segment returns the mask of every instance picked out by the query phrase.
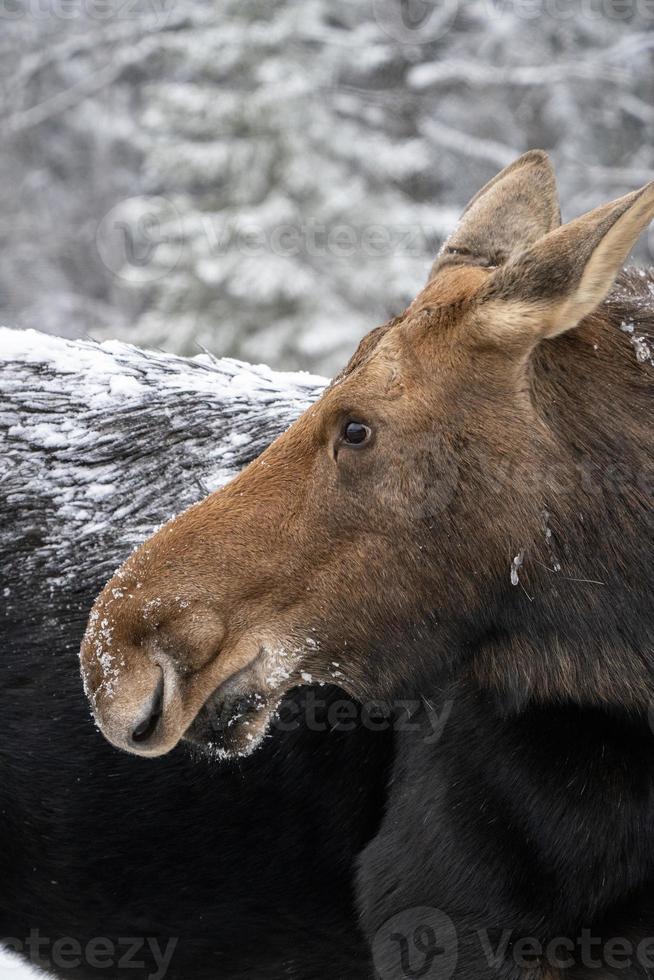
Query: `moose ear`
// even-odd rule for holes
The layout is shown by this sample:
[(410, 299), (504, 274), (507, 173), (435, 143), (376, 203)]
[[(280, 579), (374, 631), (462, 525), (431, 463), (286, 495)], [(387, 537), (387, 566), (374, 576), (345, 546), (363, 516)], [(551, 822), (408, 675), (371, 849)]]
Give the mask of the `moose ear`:
[(487, 284), (482, 297), (484, 329), (508, 340), (523, 338), (533, 343), (543, 338), (552, 337), (572, 328), (596, 308), (607, 295), (632, 247), (654, 216), (654, 181), (641, 189), (591, 211), (551, 232), (495, 273)]
[(431, 270), (430, 279), (444, 266), (455, 264), (479, 265), (489, 267), (502, 265), (515, 255), (560, 225), (560, 213), (554, 172), (548, 156), (543, 150), (531, 150), (509, 165), (479, 191), (468, 204), (455, 230), (443, 246)]

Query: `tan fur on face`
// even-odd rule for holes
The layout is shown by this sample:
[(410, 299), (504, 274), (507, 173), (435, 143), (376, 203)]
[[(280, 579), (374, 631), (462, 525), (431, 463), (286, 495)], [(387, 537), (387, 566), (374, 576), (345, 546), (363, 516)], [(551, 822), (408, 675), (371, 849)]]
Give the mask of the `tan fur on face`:
[(454, 265), (443, 269), (436, 279), (431, 279), (408, 309), (408, 314), (412, 315), (426, 309), (439, 309), (450, 319), (460, 314), (462, 307), (470, 304), (477, 292), (489, 277), (489, 271), (480, 267), (463, 265)]

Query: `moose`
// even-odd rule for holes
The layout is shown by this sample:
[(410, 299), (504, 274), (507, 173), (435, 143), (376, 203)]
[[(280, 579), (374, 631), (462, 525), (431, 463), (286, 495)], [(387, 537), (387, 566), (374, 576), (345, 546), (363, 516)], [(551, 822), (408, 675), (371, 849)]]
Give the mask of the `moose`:
[(546, 153), (531, 150), (505, 169), (474, 197), (434, 263), (427, 285), (405, 312), (366, 336), (347, 366), (310, 408), (232, 481), (166, 524), (135, 551), (102, 590), (93, 608), (80, 651), (84, 683), (97, 724), (113, 746), (148, 759), (165, 755), (185, 741), (224, 759), (247, 759), (264, 750), (284, 696), (306, 683), (334, 684), (357, 701), (419, 699), (418, 728), (434, 710), (448, 715), (439, 740), (398, 733), (382, 823), (357, 860), (357, 905), (378, 977), (534, 978), (647, 977), (654, 963), (654, 740), (648, 718), (654, 690), (654, 622), (651, 550), (652, 444), (650, 410), (654, 284), (645, 273), (620, 271), (629, 251), (654, 214), (654, 183), (561, 225), (555, 178)]

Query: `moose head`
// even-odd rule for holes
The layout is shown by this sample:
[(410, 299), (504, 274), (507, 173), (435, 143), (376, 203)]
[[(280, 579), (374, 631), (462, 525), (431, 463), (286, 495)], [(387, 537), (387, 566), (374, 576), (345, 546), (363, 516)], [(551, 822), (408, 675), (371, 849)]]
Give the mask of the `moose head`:
[(467, 676), (516, 707), (533, 698), (645, 704), (653, 694), (642, 624), (646, 574), (634, 559), (648, 504), (636, 479), (609, 493), (597, 493), (596, 472), (626, 445), (644, 467), (649, 429), (644, 421), (650, 380), (633, 355), (628, 336), (613, 326), (606, 298), (631, 247), (654, 214), (654, 183), (561, 226), (554, 176), (546, 153), (531, 150), (499, 174), (474, 197), (432, 268), (428, 284), (403, 314), (366, 335), (350, 362), (314, 405), (230, 483), (166, 524), (127, 559), (94, 604), (81, 650), (83, 677), (99, 727), (117, 747), (149, 757), (168, 752), (181, 740), (218, 744), (228, 754), (246, 754), (258, 745), (286, 692), (302, 683), (336, 683), (357, 699), (393, 697), (427, 677)]

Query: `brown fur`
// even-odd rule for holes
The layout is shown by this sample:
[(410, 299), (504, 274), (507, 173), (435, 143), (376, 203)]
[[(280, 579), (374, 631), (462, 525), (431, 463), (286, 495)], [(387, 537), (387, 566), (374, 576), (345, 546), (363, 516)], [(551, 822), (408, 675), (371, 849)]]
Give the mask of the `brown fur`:
[[(358, 698), (392, 697), (430, 672), (462, 671), (515, 706), (531, 699), (645, 705), (654, 694), (651, 649), (652, 618), (643, 565), (647, 545), (651, 370), (637, 360), (619, 321), (640, 303), (640, 317), (651, 324), (651, 302), (636, 298), (642, 279), (631, 277), (619, 281), (629, 300), (600, 306), (626, 250), (654, 207), (648, 190), (586, 216), (584, 268), (568, 260), (579, 237), (579, 222), (558, 229), (558, 208), (549, 164), (540, 152), (521, 158), (475, 198), (431, 280), (405, 313), (366, 337), (347, 367), (316, 404), (230, 484), (170, 522), (132, 556), (98, 598), (82, 648), (83, 671), (96, 716), (107, 736), (123, 748), (153, 755), (170, 750), (210, 710), (257, 696), (254, 709), (231, 717), (226, 750), (243, 753), (258, 744), (283, 693), (300, 682), (336, 682)], [(131, 731), (147, 711), (162, 671), (166, 696), (155, 735), (141, 746), (131, 742)], [(362, 449), (344, 446), (341, 433), (348, 418), (371, 426), (372, 442)], [(619, 489), (597, 485), (626, 444), (625, 474)], [(595, 311), (571, 332), (541, 343), (569, 325), (570, 310)], [(592, 261), (601, 260), (603, 279), (579, 285)], [(620, 240), (599, 255), (614, 227)], [(521, 232), (523, 251), (506, 250)], [(512, 561), (518, 560), (518, 585), (511, 584)]]

